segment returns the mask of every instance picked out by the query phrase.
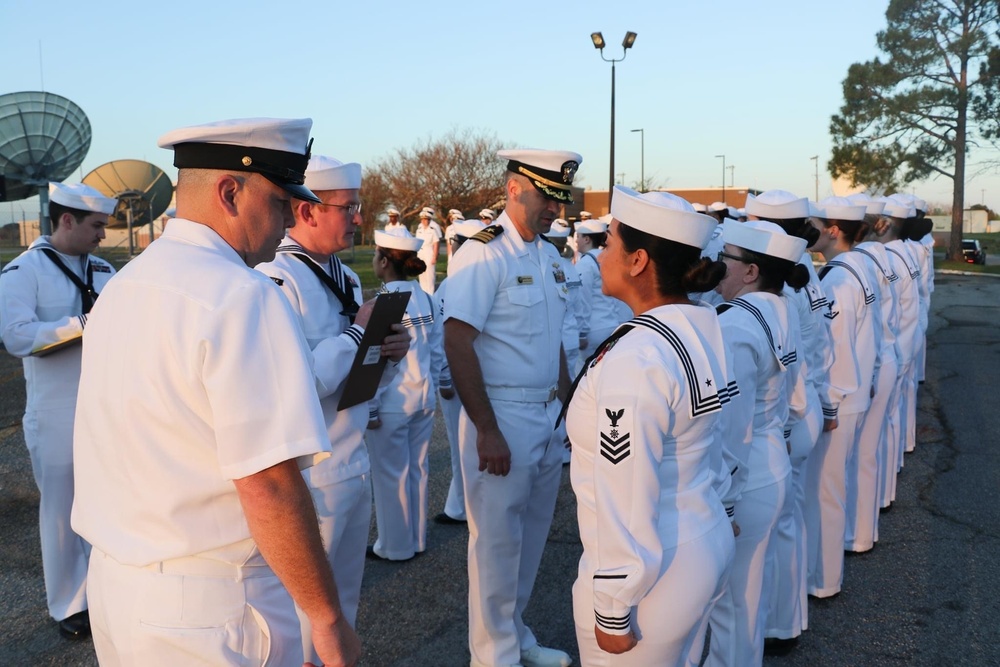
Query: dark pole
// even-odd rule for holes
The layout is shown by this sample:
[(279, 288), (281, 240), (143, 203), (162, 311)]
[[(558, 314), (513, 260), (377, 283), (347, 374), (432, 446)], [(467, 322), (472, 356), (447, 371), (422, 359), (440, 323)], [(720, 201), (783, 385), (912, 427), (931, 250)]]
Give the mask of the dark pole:
[(645, 193), (648, 189), (645, 181), (644, 174), (644, 129), (640, 129), (641, 145), (641, 191)]
[(615, 163), (615, 64), (616, 60), (612, 60), (611, 85), (610, 143), (609, 187), (608, 198), (608, 205), (610, 210), (611, 201), (614, 185)]

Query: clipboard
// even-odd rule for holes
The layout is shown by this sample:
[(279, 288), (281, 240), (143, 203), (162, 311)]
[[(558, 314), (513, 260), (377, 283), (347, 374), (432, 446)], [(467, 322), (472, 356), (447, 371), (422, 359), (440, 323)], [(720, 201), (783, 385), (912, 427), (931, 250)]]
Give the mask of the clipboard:
[(32, 349), (30, 356), (35, 357), (44, 357), (67, 348), (82, 343), (82, 332), (72, 337), (56, 342), (40, 346)]
[(378, 295), (350, 371), (346, 379), (343, 393), (338, 404), (338, 411), (346, 409), (367, 401), (375, 396), (388, 358), (380, 355), (381, 342), (392, 332), (391, 325), (400, 323), (405, 313), (406, 306), (410, 299), (411, 292), (402, 292), (385, 293)]

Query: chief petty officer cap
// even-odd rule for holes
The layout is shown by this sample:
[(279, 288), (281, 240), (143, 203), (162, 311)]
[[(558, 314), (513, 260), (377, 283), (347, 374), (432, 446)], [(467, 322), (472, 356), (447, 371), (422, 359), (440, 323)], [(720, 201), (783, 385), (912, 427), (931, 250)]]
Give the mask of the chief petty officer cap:
[(804, 197), (799, 197), (787, 191), (781, 190), (769, 190), (758, 195), (748, 194), (745, 208), (746, 214), (764, 218), (784, 220), (805, 218), (810, 216), (809, 200)]
[(551, 238), (565, 238), (569, 236), (571, 231), (566, 221), (562, 219), (555, 219), (552, 224), (549, 231), (544, 236)]
[(815, 204), (810, 203), (811, 210), (809, 214), (813, 217), (829, 220), (859, 221), (863, 220), (866, 213), (866, 205), (854, 205), (850, 200), (845, 197), (834, 197), (828, 197)]
[(362, 170), (360, 163), (344, 163), (334, 158), (320, 155), (315, 155), (310, 158), (305, 174), (304, 185), (310, 190), (314, 192), (333, 190), (346, 190), (357, 189), (361, 188)]
[(615, 186), (612, 196), (611, 213), (614, 219), (633, 228), (656, 236), (701, 249), (707, 245), (717, 224), (714, 217), (696, 212), (691, 204), (682, 198), (665, 192), (649, 192), (641, 194), (625, 186)]
[(866, 206), (866, 215), (881, 215), (885, 206), (885, 202), (874, 199), (869, 195), (865, 193), (855, 193), (846, 198), (856, 205), (862, 205)]
[(158, 140), (158, 147), (174, 149), (174, 166), (180, 169), (189, 168), (259, 173), (270, 181), (298, 199), (320, 204), (320, 199), (304, 185), (305, 173), (310, 157), (311, 142), (309, 135), (312, 119), (288, 119), (252, 118), (228, 120), (177, 129), (167, 133)]
[(423, 244), (423, 240), (415, 237), (405, 228), (396, 228), (385, 231), (375, 230), (374, 235), (375, 245), (382, 248), (395, 249), (410, 251), (418, 251)]
[(527, 177), (534, 187), (547, 199), (563, 203), (573, 203), (571, 188), (573, 180), (579, 167), (583, 160), (582, 156), (574, 152), (566, 151), (531, 149), (507, 149), (498, 151), (497, 156), (508, 161), (507, 170)]
[(724, 242), (750, 251), (796, 263), (801, 259), (806, 247), (806, 241), (798, 237), (790, 236), (778, 225), (768, 221), (755, 220), (742, 223), (732, 221), (724, 226), (722, 237)]
[(113, 213), (117, 205), (117, 199), (107, 197), (92, 187), (82, 183), (74, 184), (69, 184), (49, 182), (49, 200), (64, 207), (80, 211), (109, 215)]

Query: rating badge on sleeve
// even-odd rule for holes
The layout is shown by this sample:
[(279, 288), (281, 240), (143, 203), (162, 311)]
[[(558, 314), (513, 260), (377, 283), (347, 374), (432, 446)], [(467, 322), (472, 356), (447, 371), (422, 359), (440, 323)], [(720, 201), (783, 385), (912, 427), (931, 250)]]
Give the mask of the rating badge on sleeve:
[(626, 415), (626, 408), (616, 410), (606, 409), (605, 412), (609, 420), (609, 429), (601, 431), (601, 455), (615, 465), (625, 460), (631, 454), (630, 445), (630, 433), (631, 415)]

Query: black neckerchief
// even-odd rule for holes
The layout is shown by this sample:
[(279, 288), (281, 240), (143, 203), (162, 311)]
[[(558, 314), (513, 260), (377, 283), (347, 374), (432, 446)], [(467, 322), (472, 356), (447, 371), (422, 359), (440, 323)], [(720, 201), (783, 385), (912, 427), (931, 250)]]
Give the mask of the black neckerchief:
[(95, 290), (93, 284), (93, 272), (91, 263), (87, 260), (86, 279), (86, 283), (74, 272), (62, 262), (55, 250), (49, 247), (41, 247), (40, 249), (71, 281), (76, 286), (80, 292), (82, 304), (82, 314), (89, 314), (99, 294)]
[[(317, 277), (336, 297), (339, 300), (343, 307), (341, 314), (347, 317), (352, 325), (353, 325), (359, 309), (359, 304), (357, 304), (353, 297), (348, 295), (325, 271), (305, 253), (293, 251), (288, 251), (288, 253), (294, 256), (304, 263)], [(344, 275), (345, 283), (349, 282)]]

